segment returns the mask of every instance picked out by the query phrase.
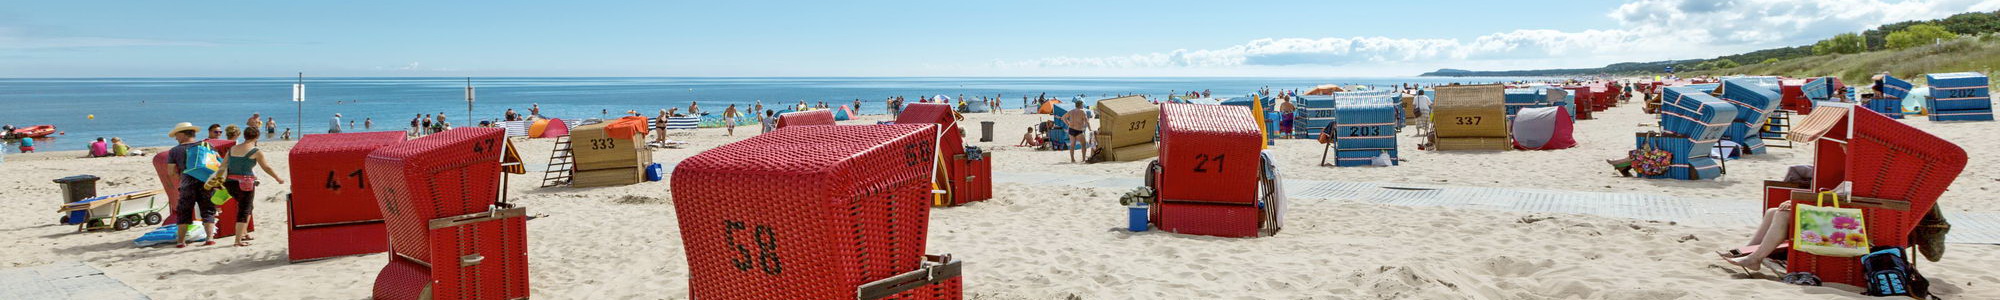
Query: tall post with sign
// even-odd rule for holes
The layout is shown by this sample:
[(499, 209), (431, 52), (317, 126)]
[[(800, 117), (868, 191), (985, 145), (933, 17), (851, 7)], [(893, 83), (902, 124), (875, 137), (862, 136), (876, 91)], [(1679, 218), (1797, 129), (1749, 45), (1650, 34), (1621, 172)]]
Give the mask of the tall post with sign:
[(472, 114), (475, 96), (474, 87), (471, 85), (469, 76), (466, 78), (465, 99), (467, 106), (467, 111), (466, 116), (467, 122), (464, 126), (472, 126), (475, 119)]
[(305, 93), (303, 82), (303, 74), (302, 72), (298, 74), (298, 78), (292, 89), (293, 95), (292, 100), (297, 108), (297, 113), (295, 116), (294, 126), (298, 128), (298, 131), (302, 136), (306, 130), (302, 127), (303, 104)]

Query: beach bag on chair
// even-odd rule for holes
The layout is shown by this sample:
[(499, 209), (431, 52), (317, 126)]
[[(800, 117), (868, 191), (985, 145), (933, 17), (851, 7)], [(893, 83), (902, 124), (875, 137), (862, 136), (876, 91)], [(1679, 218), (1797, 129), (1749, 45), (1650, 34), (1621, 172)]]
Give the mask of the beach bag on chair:
[[(1801, 251), (1819, 255), (1835, 257), (1853, 257), (1869, 254), (1870, 243), (1867, 237), (1864, 215), (1861, 209), (1839, 207), (1837, 195), (1831, 192), (1820, 192), (1815, 205), (1795, 204), (1795, 210), (1793, 236), (1793, 247)], [(1826, 205), (1830, 197), (1833, 201), (1831, 206)]]

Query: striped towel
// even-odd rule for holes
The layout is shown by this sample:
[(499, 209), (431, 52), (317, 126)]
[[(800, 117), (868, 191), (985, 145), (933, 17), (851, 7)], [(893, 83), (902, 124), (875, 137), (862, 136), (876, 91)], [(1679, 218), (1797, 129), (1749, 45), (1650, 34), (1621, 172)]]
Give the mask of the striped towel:
[(670, 117), (666, 119), (666, 130), (694, 130), (701, 124), (701, 117), (693, 117)]

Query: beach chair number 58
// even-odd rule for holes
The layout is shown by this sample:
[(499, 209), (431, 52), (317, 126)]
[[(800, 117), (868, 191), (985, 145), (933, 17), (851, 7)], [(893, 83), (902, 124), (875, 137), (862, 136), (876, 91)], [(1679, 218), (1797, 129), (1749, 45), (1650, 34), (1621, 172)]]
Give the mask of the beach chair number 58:
[(730, 248), (740, 256), (731, 260), (734, 267), (742, 271), (750, 271), (754, 267), (769, 275), (780, 275), (783, 270), (781, 260), (777, 253), (777, 235), (773, 227), (766, 225), (756, 225), (752, 231), (753, 242), (759, 250), (754, 257), (747, 246), (740, 243), (735, 239), (736, 232), (751, 228), (741, 221), (724, 220), (724, 237)]
[(1225, 155), (1219, 154), (1215, 155), (1212, 157), (1207, 154), (1199, 154), (1195, 156), (1197, 162), (1192, 171), (1199, 173), (1205, 173), (1209, 170), (1206, 166), (1211, 160), (1217, 165), (1216, 172), (1221, 173), (1223, 169), (1219, 167), (1222, 166)]

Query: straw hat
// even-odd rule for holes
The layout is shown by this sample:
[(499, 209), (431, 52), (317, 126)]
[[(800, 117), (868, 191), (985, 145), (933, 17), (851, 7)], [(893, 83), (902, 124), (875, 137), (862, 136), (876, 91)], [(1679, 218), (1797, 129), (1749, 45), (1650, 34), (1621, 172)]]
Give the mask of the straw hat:
[(195, 131), (197, 132), (201, 130), (201, 128), (196, 126), (189, 122), (181, 122), (176, 124), (174, 128), (168, 132), (168, 136), (173, 137), (175, 133), (183, 131)]

